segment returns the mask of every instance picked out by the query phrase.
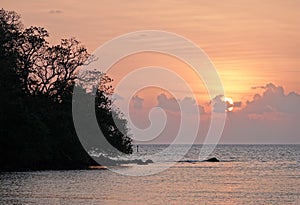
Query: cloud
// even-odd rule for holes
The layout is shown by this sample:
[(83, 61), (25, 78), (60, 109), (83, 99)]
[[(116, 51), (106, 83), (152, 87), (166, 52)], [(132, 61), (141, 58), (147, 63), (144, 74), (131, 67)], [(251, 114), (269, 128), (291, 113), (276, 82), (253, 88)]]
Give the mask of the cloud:
[(163, 109), (170, 111), (176, 112), (180, 111), (179, 103), (178, 102), (175, 98), (171, 97), (169, 98), (163, 93), (161, 93), (161, 94), (157, 96), (158, 104), (157, 106), (162, 108)]
[(299, 104), (300, 106), (300, 95), (294, 92), (289, 93), (285, 94), (283, 87), (279, 86), (275, 86), (274, 84), (270, 83), (265, 86), (264, 87), (264, 91), (265, 90), (262, 95), (257, 94), (254, 96), (252, 101), (247, 101), (246, 106), (243, 110), (243, 112), (245, 112), (249, 114), (260, 114), (270, 112), (274, 112), (287, 113), (291, 114), (300, 113)]
[(256, 89), (264, 89), (266, 87), (264, 86), (254, 86), (252, 87), (250, 88), (255, 90)]
[(226, 143), (300, 143), (299, 132), (300, 134), (300, 111), (299, 107), (300, 103), (300, 95), (294, 92), (286, 93), (285, 92), (282, 86), (277, 86), (271, 83), (264, 86), (262, 94), (255, 94), (252, 100), (247, 102), (243, 108), (229, 114), (223, 134), (221, 142)]
[(49, 13), (52, 14), (60, 14), (64, 12), (61, 10), (49, 10)]
[[(262, 87), (259, 93), (255, 94), (252, 99), (244, 103), (238, 101), (233, 103), (235, 107), (241, 108), (237, 109), (232, 112), (227, 112), (226, 124), (219, 143), (241, 143), (245, 144), (249, 143), (253, 144), (276, 143), (300, 143), (299, 132), (300, 134), (300, 95), (294, 92), (286, 93), (282, 87), (270, 83)], [(196, 117), (195, 108), (198, 108), (200, 112), (205, 114), (201, 116), (198, 137), (195, 143), (202, 143), (206, 136), (211, 122), (211, 118), (210, 113), (206, 113), (201, 105), (198, 105), (194, 98), (186, 97), (179, 99), (162, 94), (157, 95), (158, 106), (166, 110), (167, 120), (167, 125), (162, 135), (162, 138), (157, 138), (157, 142), (172, 142), (173, 137), (177, 134), (177, 128), (180, 127), (181, 117), (185, 117), (184, 120), (189, 125), (182, 133), (188, 133), (194, 128), (194, 124)], [(135, 95), (132, 100), (133, 102), (133, 107), (140, 110), (133, 113), (135, 121), (140, 127), (145, 128), (151, 124), (148, 115), (148, 108), (145, 104), (145, 99)], [(219, 95), (214, 98), (210, 103), (214, 112), (224, 112), (230, 105), (223, 100), (225, 96)], [(183, 116), (178, 114), (186, 114)], [(191, 136), (187, 134), (186, 136)]]
[(233, 102), (233, 104), (232, 104), (229, 102), (224, 100), (224, 96), (223, 95), (219, 95), (217, 96), (212, 100), (210, 104), (213, 106), (213, 112), (222, 113), (223, 113), (230, 109), (228, 108), (237, 107), (241, 107), (242, 103), (243, 102)]
[(215, 97), (211, 102), (211, 103), (213, 107), (213, 112), (216, 112), (221, 113), (225, 112), (226, 108), (226, 104), (223, 99), (224, 97), (223, 95), (219, 95)]
[(196, 102), (193, 98), (189, 97), (185, 97), (184, 99), (180, 101), (180, 105), (182, 109), (182, 111), (188, 114), (194, 114), (196, 109), (198, 109), (200, 115), (201, 114), (205, 113), (204, 107), (200, 105), (196, 104)]
[(238, 102), (234, 102), (233, 106), (237, 108), (240, 108), (242, 106), (242, 102), (240, 101), (236, 101)]
[(180, 112), (180, 111), (187, 114), (193, 114), (197, 113), (197, 109), (200, 115), (201, 114), (205, 113), (204, 107), (200, 105), (198, 105), (194, 99), (190, 97), (186, 97), (182, 99), (182, 100), (171, 97), (169, 98), (163, 93), (157, 96), (158, 104), (157, 106), (162, 108), (168, 111), (175, 112)]
[(143, 107), (143, 102), (145, 100), (137, 95), (132, 98), (133, 106), (135, 109), (142, 109)]

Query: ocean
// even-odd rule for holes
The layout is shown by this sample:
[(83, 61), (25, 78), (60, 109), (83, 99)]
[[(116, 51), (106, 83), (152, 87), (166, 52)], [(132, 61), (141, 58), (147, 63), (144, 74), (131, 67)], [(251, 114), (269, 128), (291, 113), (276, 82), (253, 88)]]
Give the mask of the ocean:
[[(135, 165), (129, 164), (122, 166), (112, 167), (113, 171), (109, 169), (103, 170), (44, 171), (28, 172), (12, 172), (0, 173), (0, 204), (10, 204), (19, 205), (28, 204), (44, 205), (69, 204), (76, 205), (121, 204), (220, 204), (228, 205), (241, 204), (271, 204), (286, 205), (291, 204), (296, 205), (300, 204), (300, 145), (217, 145), (210, 157), (217, 157), (221, 162), (204, 162), (198, 159), (202, 145), (193, 145), (186, 155), (177, 163), (171, 161), (186, 145), (178, 145), (169, 153), (164, 153), (164, 157), (151, 159), (155, 163), (147, 165)], [(167, 145), (139, 145), (139, 153), (135, 151), (134, 156), (139, 157), (143, 156), (147, 157), (166, 149)], [(148, 175), (146, 170), (157, 168), (159, 172)], [(131, 173), (131, 177), (120, 173)]]

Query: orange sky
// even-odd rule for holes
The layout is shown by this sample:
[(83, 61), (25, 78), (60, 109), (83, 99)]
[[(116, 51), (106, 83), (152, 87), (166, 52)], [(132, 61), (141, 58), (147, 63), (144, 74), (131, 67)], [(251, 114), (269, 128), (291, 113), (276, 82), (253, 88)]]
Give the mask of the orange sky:
[(27, 25), (36, 25), (44, 27), (49, 30), (51, 36), (50, 41), (57, 44), (60, 38), (75, 36), (86, 45), (90, 52), (108, 40), (119, 35), (137, 30), (150, 29), (163, 30), (177, 33), (188, 38), (204, 49), (216, 66), (225, 88), (227, 95), (237, 101), (250, 99), (255, 91), (250, 87), (264, 85), (269, 82), (284, 86), (287, 91), (295, 91), (300, 93), (300, 85), (299, 81), (300, 71), (300, 37), (300, 1), (294, 0), (283, 1), (279, 0), (247, 0), (243, 1), (237, 0), (215, 1), (202, 0), (162, 1), (130, 1), (90, 0), (84, 1), (74, 0), (70, 1), (30, 0), (24, 1), (18, 0), (2, 0), (1, 5), (4, 9), (14, 10), (21, 14), (23, 22)]
[[(290, 91), (300, 93), (300, 11), (300, 0), (225, 0), (221, 1), (201, 0), (154, 0), (150, 1), (132, 0), (85, 0), (68, 0), (64, 1), (52, 0), (2, 0), (1, 5), (4, 9), (18, 12), (26, 26), (34, 25), (46, 28), (50, 33), (50, 42), (56, 44), (63, 38), (76, 37), (92, 52), (104, 43), (120, 35), (139, 30), (161, 30), (176, 33), (189, 39), (205, 51), (214, 64), (224, 85), (226, 96), (231, 98), (236, 102), (242, 101), (242, 108), (229, 112), (226, 119), (226, 124), (220, 143), (299, 143), (299, 134), (300, 112), (299, 108), (300, 96)], [(181, 105), (188, 109), (183, 112), (183, 116), (188, 116), (187, 125), (184, 136), (189, 137), (193, 135), (189, 133), (194, 127), (195, 119), (199, 117), (198, 113), (191, 113), (190, 108), (200, 107), (205, 116), (201, 115), (201, 131), (196, 142), (203, 143), (201, 132), (206, 133), (204, 127), (208, 127), (210, 118), (205, 118), (206, 114), (212, 109), (217, 112), (220, 103), (210, 104), (203, 82), (197, 80), (186, 64), (170, 57), (147, 53), (130, 56), (120, 61), (114, 65), (109, 73), (115, 80), (116, 86), (123, 76), (137, 68), (148, 66), (157, 66), (166, 67), (174, 71), (184, 78), (197, 96), (198, 104), (191, 100), (190, 96), (178, 81), (173, 81), (171, 75), (151, 73), (131, 80), (119, 97), (120, 106), (128, 106), (122, 102), (130, 85), (137, 84), (136, 80), (155, 79), (160, 79), (170, 87), (168, 96), (160, 95), (161, 90), (155, 88), (136, 90), (137, 95), (133, 100), (133, 117), (143, 126), (149, 124), (149, 116), (145, 115), (143, 108), (158, 106), (167, 108), (167, 114), (171, 121), (166, 130), (166, 139), (158, 139), (158, 143), (169, 143), (174, 136), (174, 128), (178, 128), (177, 111), (172, 108), (175, 97)], [(251, 89), (263, 86), (263, 89)], [(257, 93), (261, 94), (252, 98)]]

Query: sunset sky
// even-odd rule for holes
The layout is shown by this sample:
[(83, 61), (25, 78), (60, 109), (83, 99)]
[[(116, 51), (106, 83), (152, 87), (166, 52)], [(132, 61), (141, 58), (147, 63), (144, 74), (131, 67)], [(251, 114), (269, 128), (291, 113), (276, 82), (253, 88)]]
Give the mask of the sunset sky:
[[(226, 143), (300, 143), (300, 107), (300, 78), (300, 11), (300, 0), (268, 0), (264, 1), (254, 0), (235, 0), (213, 1), (205, 0), (127, 1), (91, 0), (83, 1), (75, 0), (71, 1), (45, 0), (1, 0), (1, 7), (7, 10), (14, 10), (22, 16), (22, 20), (26, 26), (34, 25), (46, 28), (50, 33), (50, 42), (55, 44), (59, 43), (60, 39), (74, 36), (82, 42), (91, 53), (98, 47), (107, 41), (122, 34), (139, 30), (162, 30), (179, 34), (189, 39), (203, 49), (214, 64), (223, 84), (226, 96), (232, 98), (236, 104), (236, 108), (228, 116), (226, 127), (221, 142)], [(179, 73), (196, 91), (197, 99), (196, 106), (201, 106), (207, 114), (211, 108), (203, 82), (197, 82), (193, 75), (183, 71), (188, 70), (183, 63), (169, 57), (146, 54), (138, 54), (127, 58), (115, 65), (116, 71), (112, 68), (111, 75), (118, 83), (127, 72), (137, 67), (155, 65), (159, 64)], [(161, 90), (150, 89), (144, 93), (137, 94), (136, 102), (141, 103), (138, 108), (148, 108), (161, 101), (164, 96), (160, 96)], [(181, 102), (190, 97), (180, 90), (179, 85), (170, 83), (173, 92), (177, 93)], [(169, 102), (170, 96), (166, 95), (165, 103)], [(119, 67), (123, 67), (122, 72), (117, 71)], [(166, 142), (169, 140), (162, 140), (158, 142)]]

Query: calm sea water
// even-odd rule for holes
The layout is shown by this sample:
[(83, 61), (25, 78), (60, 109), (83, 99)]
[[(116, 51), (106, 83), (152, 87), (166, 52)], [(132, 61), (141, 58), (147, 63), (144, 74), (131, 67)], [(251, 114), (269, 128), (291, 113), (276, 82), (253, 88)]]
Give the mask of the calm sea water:
[[(300, 204), (300, 145), (218, 145), (212, 155), (222, 161), (217, 163), (205, 162), (197, 162), (201, 145), (194, 145), (183, 160), (195, 160), (195, 163), (185, 162), (180, 162), (162, 172), (148, 176), (135, 177), (121, 175), (109, 170), (49, 171), (34, 172), (0, 173), (0, 204), (34, 204), (43, 205), (70, 204), (74, 205), (105, 204), (256, 204)], [(140, 145), (140, 152), (134, 155), (143, 155), (147, 153), (153, 153), (164, 149), (167, 145)], [(146, 166), (167, 166), (168, 162), (167, 157), (162, 160), (156, 159), (154, 165), (139, 165), (139, 171), (146, 169)], [(116, 169), (135, 169), (135, 167), (128, 165)], [(183, 144), (177, 147), (182, 150)]]

